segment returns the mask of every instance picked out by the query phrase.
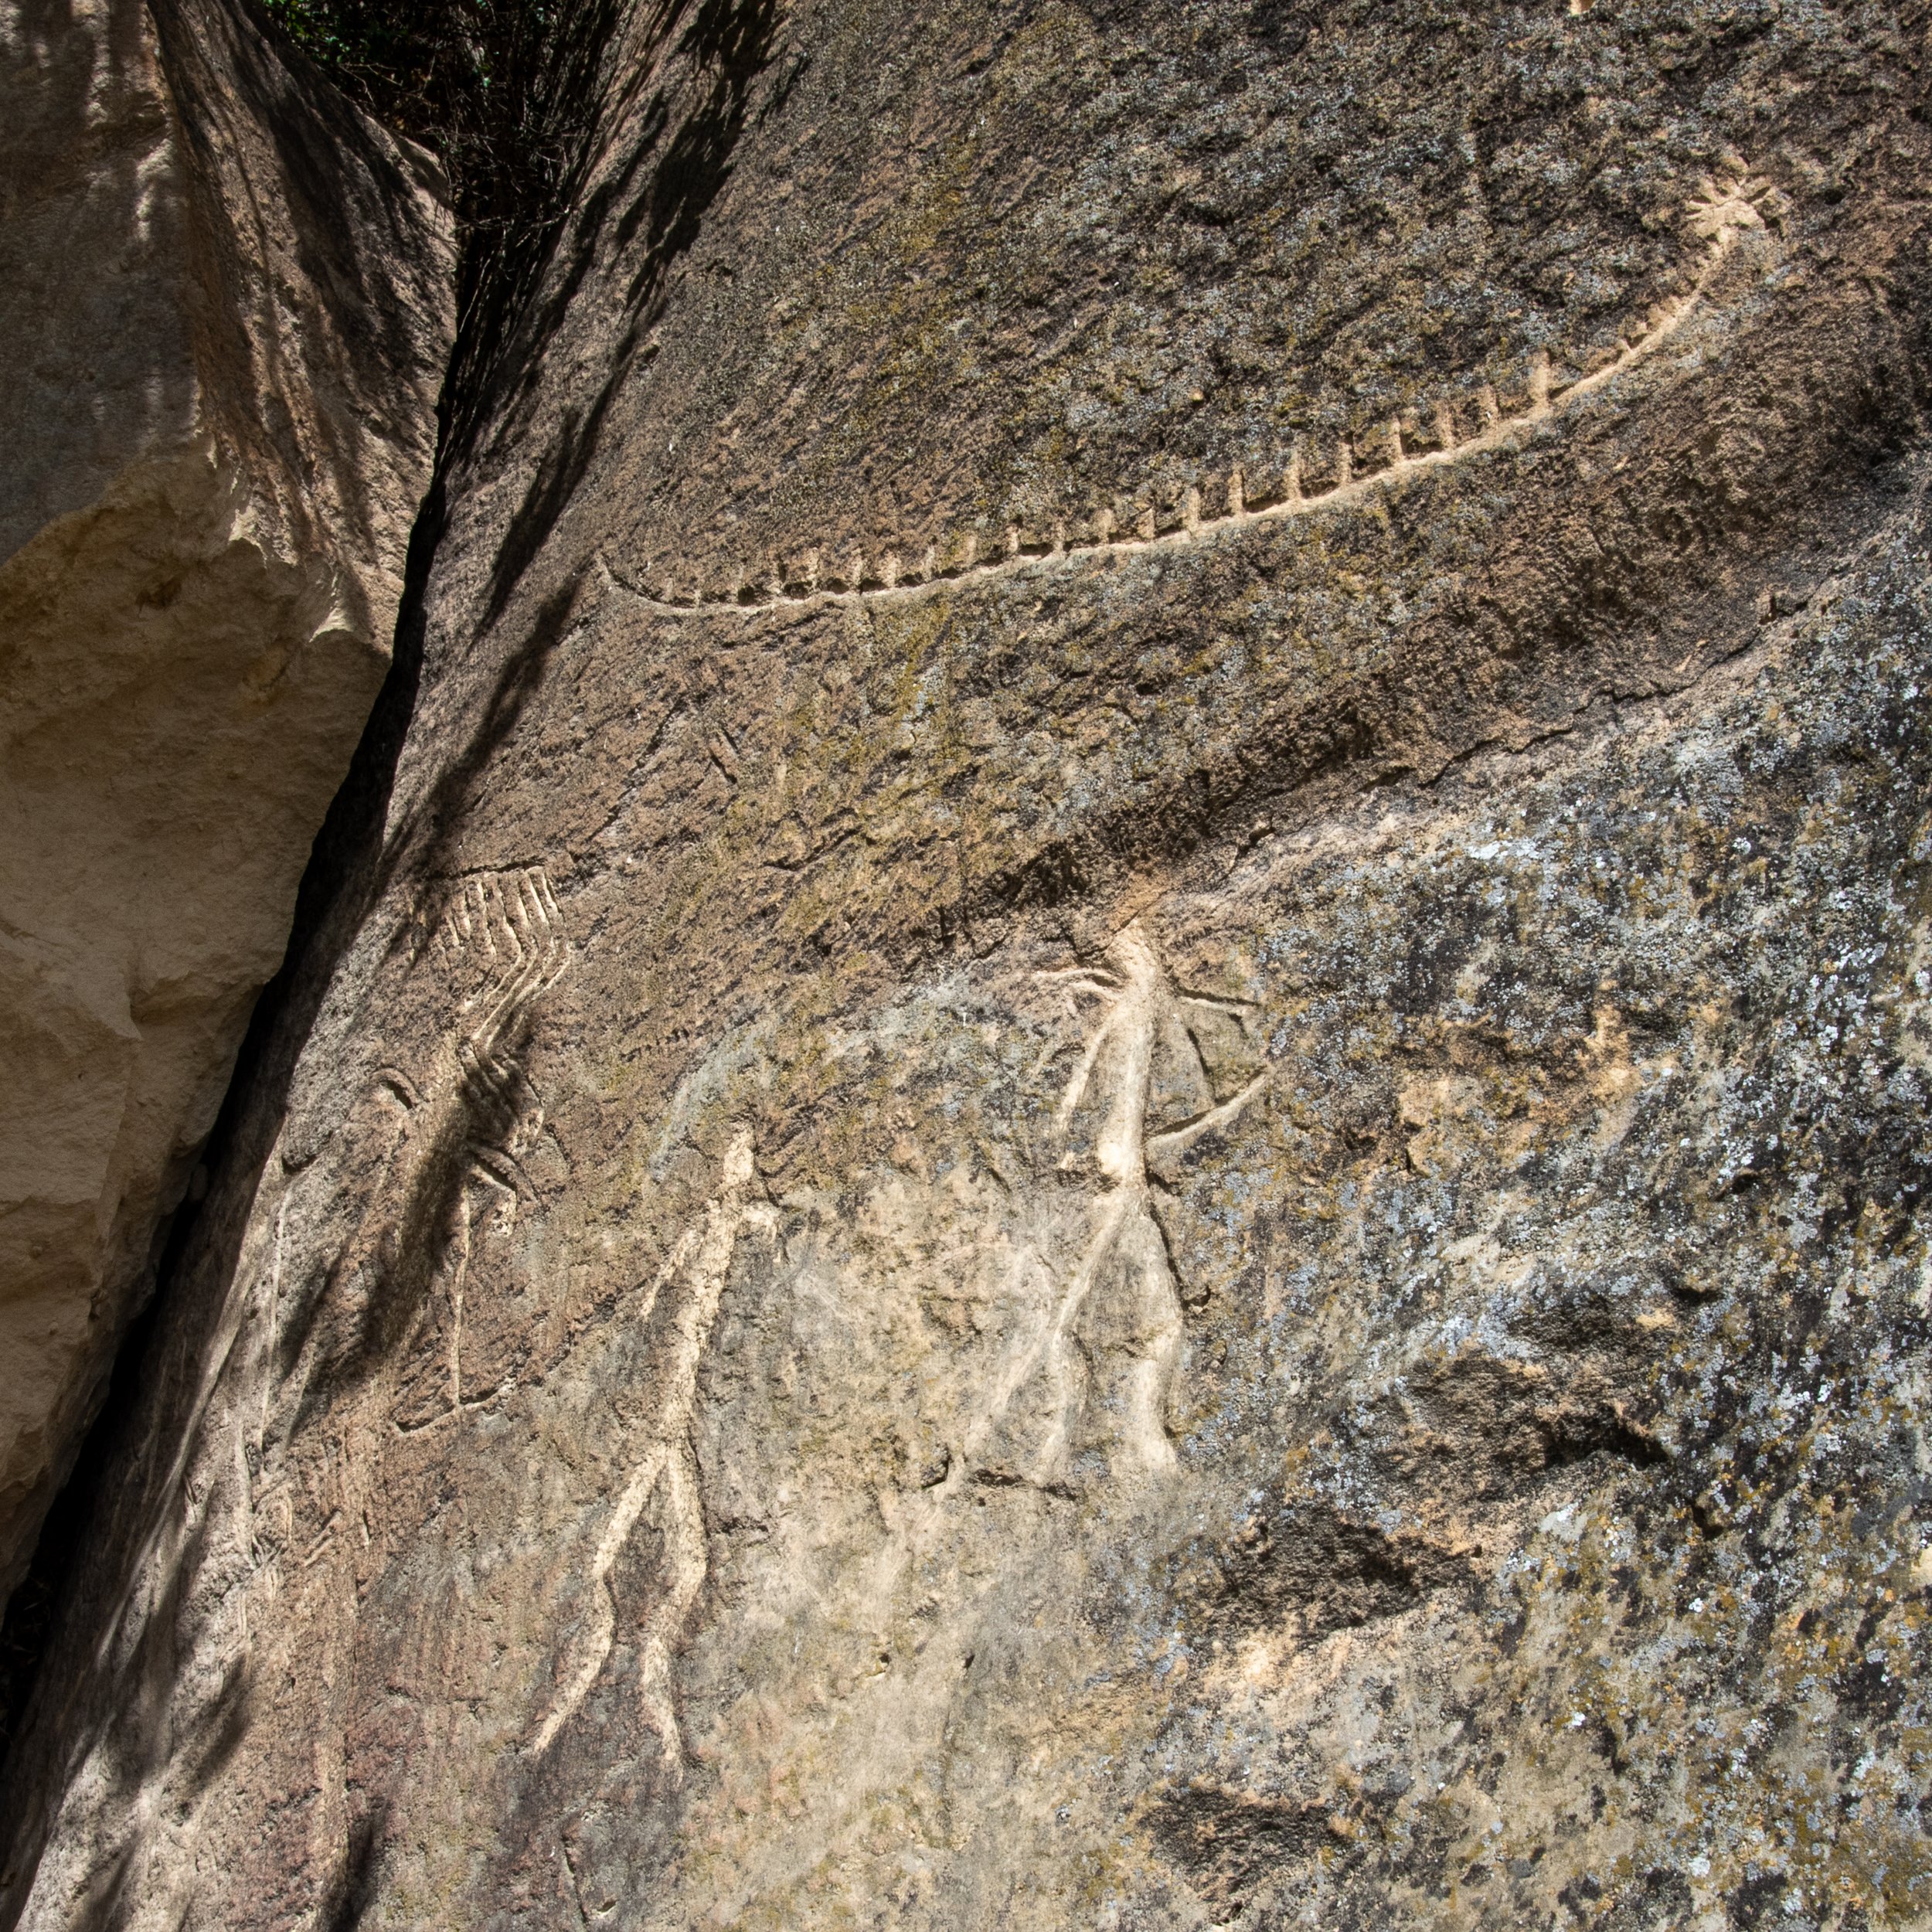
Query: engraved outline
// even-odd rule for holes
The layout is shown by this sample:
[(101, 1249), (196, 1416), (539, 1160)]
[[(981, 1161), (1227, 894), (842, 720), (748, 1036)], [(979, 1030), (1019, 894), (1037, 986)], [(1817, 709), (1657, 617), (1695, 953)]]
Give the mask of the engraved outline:
[(696, 568), (672, 563), (659, 567), (658, 592), (631, 580), (600, 549), (594, 560), (609, 583), (648, 609), (673, 615), (755, 614), (775, 610), (808, 610), (916, 598), (952, 584), (1094, 558), (1113, 558), (1186, 545), (1357, 502), (1398, 478), (1457, 464), (1471, 456), (1503, 447), (1519, 434), (1580, 403), (1657, 352), (1706, 301), (1716, 279), (1745, 233), (1768, 232), (1759, 201), (1775, 202), (1776, 191), (1764, 182), (1740, 172), (1718, 181), (1706, 178), (1685, 212), (1691, 236), (1707, 244), (1703, 262), (1688, 291), (1652, 305), (1639, 333), (1625, 337), (1621, 352), (1601, 367), (1553, 392), (1548, 352), (1539, 349), (1530, 360), (1526, 406), (1505, 415), (1488, 384), (1475, 393), (1484, 427), (1474, 436), (1458, 442), (1451, 404), (1438, 398), (1430, 413), (1437, 447), (1409, 452), (1398, 417), (1380, 432), (1393, 457), (1380, 468), (1355, 473), (1352, 441), (1341, 439), (1334, 482), (1312, 495), (1302, 491), (1298, 450), (1291, 456), (1278, 492), (1250, 498), (1241, 468), (1228, 474), (1225, 510), (1204, 509), (1198, 487), (1185, 490), (1165, 529), (1153, 507), (1141, 506), (1137, 528), (1124, 532), (1105, 508), (1087, 523), (1054, 522), (1050, 539), (1032, 541), (1017, 524), (1008, 526), (1002, 548), (982, 553), (976, 530), (930, 549), (916, 566), (889, 551), (874, 564), (855, 548), (838, 570), (825, 573), (821, 550), (809, 550), (791, 567), (768, 562), (760, 577), (740, 567), (730, 581), (680, 593), (679, 581), (696, 580)]

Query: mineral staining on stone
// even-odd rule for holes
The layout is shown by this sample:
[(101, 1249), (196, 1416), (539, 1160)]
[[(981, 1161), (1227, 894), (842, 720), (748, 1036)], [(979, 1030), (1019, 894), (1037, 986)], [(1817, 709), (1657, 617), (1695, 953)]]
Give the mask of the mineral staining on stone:
[[(732, 13), (732, 35), (634, 46), (540, 311), (551, 333), (454, 501), (376, 893), (247, 1168), (216, 1176), (104, 1525), (20, 1772), (24, 1923), (66, 1927), (111, 1896), (137, 1923), (397, 1926), (1107, 1927), (1603, 1924), (1868, 1932), (1923, 1919), (1927, 1055), (1927, 539), (1923, 511), (1924, 80), (1894, 12), (1631, 11), (1223, 9)], [(1068, 549), (904, 591), (661, 608), (600, 570), (657, 555), (716, 586), (765, 554), (872, 558), (1127, 474), (1192, 484), (1200, 526), (1098, 560)], [(1551, 403), (1719, 254), (1706, 298), (1652, 352), (1471, 460), (1361, 477), (1362, 426), (1505, 376), (1549, 350)], [(1349, 434), (1349, 494), (1282, 526), (1245, 519), (1263, 438), (1301, 407), (1329, 450)]]

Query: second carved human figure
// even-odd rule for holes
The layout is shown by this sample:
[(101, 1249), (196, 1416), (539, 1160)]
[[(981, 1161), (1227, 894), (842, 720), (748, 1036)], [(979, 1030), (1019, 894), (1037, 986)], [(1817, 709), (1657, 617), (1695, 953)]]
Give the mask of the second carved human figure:
[(1236, 1117), (1261, 1090), (1265, 1070), (1219, 1102), (1196, 1029), (1240, 1019), (1243, 1005), (1176, 988), (1149, 934), (1137, 920), (1112, 938), (1100, 967), (1077, 967), (1046, 976), (1073, 999), (1101, 1002), (1100, 1015), (1063, 1092), (1054, 1118), (1060, 1173), (1087, 1192), (1077, 1250), (1052, 1285), (1043, 1321), (1021, 1341), (968, 1446), (968, 1461), (993, 1478), (1022, 1480), (1054, 1493), (1073, 1494), (1083, 1467), (1103, 1460), (1114, 1477), (1142, 1481), (1170, 1470), (1176, 1458), (1168, 1416), (1185, 1338), (1181, 1289), (1155, 1211), (1150, 1169)]

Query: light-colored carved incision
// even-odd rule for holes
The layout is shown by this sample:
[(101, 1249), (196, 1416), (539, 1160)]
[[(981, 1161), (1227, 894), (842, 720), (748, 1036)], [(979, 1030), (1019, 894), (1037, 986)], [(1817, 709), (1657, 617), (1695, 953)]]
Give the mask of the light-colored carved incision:
[[(1628, 325), (1617, 352), (1595, 369), (1556, 389), (1547, 351), (1537, 350), (1527, 365), (1522, 406), (1505, 413), (1488, 384), (1466, 398), (1461, 413), (1445, 397), (1421, 412), (1435, 447), (1410, 451), (1398, 421), (1376, 433), (1383, 462), (1365, 469), (1347, 437), (1335, 450), (1328, 488), (1307, 491), (1300, 451), (1291, 451), (1282, 474), (1270, 485), (1233, 471), (1223, 497), (1204, 501), (1197, 487), (1185, 487), (1165, 517), (1145, 503), (1129, 527), (1104, 507), (1082, 524), (1057, 521), (1036, 540), (1012, 526), (1002, 542), (985, 543), (970, 529), (930, 548), (917, 563), (895, 549), (874, 562), (855, 552), (827, 573), (814, 549), (793, 567), (727, 571), (716, 585), (702, 585), (696, 570), (675, 561), (646, 570), (641, 581), (599, 555), (602, 572), (614, 586), (651, 607), (675, 614), (759, 611), (916, 597), (948, 584), (1189, 544), (1351, 505), (1402, 478), (1462, 463), (1577, 406), (1663, 347), (1709, 299), (1720, 272), (1741, 240), (1767, 232), (1760, 204), (1775, 198), (1769, 185), (1742, 174), (1704, 182), (1685, 211), (1685, 230), (1702, 252), (1690, 285)], [(1479, 425), (1467, 435), (1461, 432), (1471, 409)]]
[(517, 1055), (519, 1029), (534, 1002), (560, 980), (571, 957), (558, 906), (546, 869), (540, 864), (509, 872), (478, 874), (462, 882), (431, 943), (454, 986), (474, 976), (476, 983), (456, 1003), (463, 1022), (454, 1043), (460, 1077), (474, 1119), (469, 1151), (488, 1179), (515, 1196), (518, 1190), (515, 1162), (541, 1131), (544, 1117), (541, 1100), (523, 1075)]
[(658, 1736), (672, 1777), (682, 1777), (684, 1753), (671, 1689), (671, 1658), (706, 1574), (706, 1532), (691, 1428), (699, 1371), (740, 1233), (748, 1225), (771, 1229), (776, 1219), (770, 1204), (753, 1198), (754, 1168), (750, 1135), (741, 1131), (727, 1149), (719, 1177), (719, 1192), (684, 1233), (645, 1292), (637, 1320), (647, 1321), (667, 1287), (678, 1294), (662, 1373), (662, 1396), (647, 1444), (609, 1517), (590, 1566), (590, 1617), (570, 1646), (570, 1670), (556, 1701), (529, 1743), (532, 1755), (544, 1753), (590, 1691), (615, 1641), (617, 1612), (607, 1578), (647, 1509), (655, 1504), (666, 1573), (662, 1593), (648, 1614), (638, 1648), (638, 1698), (645, 1719)]
[(1264, 1070), (1229, 1099), (1165, 1129), (1149, 1130), (1149, 1108), (1162, 1054), (1187, 1055), (1196, 1090), (1212, 1094), (1189, 1016), (1241, 1012), (1239, 1005), (1179, 990), (1170, 981), (1152, 941), (1137, 920), (1110, 942), (1104, 969), (1077, 968), (1047, 977), (1073, 995), (1101, 1001), (1104, 1010), (1058, 1104), (1056, 1126), (1064, 1137), (1080, 1112), (1097, 1107), (1098, 1124), (1085, 1159), (1069, 1151), (1062, 1168), (1090, 1165), (1098, 1185), (1089, 1206), (1087, 1236), (1077, 1262), (1060, 1287), (1049, 1320), (1012, 1366), (976, 1437), (983, 1439), (1036, 1373), (1043, 1372), (1048, 1393), (1048, 1427), (1026, 1475), (1041, 1488), (1064, 1488), (1074, 1434), (1086, 1410), (1089, 1373), (1077, 1328), (1097, 1291), (1114, 1301), (1113, 1328), (1128, 1355), (1120, 1440), (1126, 1467), (1148, 1476), (1171, 1468), (1175, 1456), (1165, 1418), (1184, 1337), (1182, 1304), (1165, 1240), (1154, 1214), (1148, 1168), (1235, 1120), (1266, 1084)]
[[(400, 1428), (411, 1434), (483, 1404), (494, 1391), (472, 1398), (463, 1388), (461, 1369), (464, 1306), (480, 1201), (493, 1201), (499, 1230), (513, 1226), (520, 1203), (533, 1194), (521, 1162), (542, 1131), (545, 1116), (542, 1099), (523, 1070), (520, 1056), (522, 1025), (536, 1001), (561, 979), (571, 957), (560, 912), (545, 868), (538, 866), (472, 875), (459, 883), (423, 949), (448, 985), (458, 1022), (447, 1046), (456, 1065), (425, 1097), (393, 1069), (378, 1077), (411, 1117), (405, 1142), (420, 1155), (439, 1144), (450, 1112), (459, 1111), (463, 1171), (446, 1250), (437, 1263), (449, 1305), (446, 1334), (449, 1407), (429, 1420)], [(394, 1210), (386, 1198), (377, 1210), (386, 1226)], [(404, 1158), (401, 1182), (409, 1185), (413, 1163)]]
[(556, 901), (544, 866), (537, 865), (509, 872), (478, 873), (462, 881), (431, 937), (429, 947), (454, 984), (474, 975), (478, 982), (457, 999), (457, 1009), (466, 1022), (457, 1049), (466, 1070), (495, 1063), (500, 1045), (534, 1001), (556, 983), (567, 965), (570, 954)]

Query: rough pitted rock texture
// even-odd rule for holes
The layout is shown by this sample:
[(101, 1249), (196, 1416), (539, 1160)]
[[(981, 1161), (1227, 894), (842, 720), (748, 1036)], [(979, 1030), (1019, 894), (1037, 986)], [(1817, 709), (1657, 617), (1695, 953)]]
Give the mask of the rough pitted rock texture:
[(1928, 13), (1917, 5), (1101, 5), (640, 9), (611, 48), (607, 124), (525, 329), (532, 355), (463, 467), (429, 584), (425, 675), (369, 901), (287, 1090), (256, 1100), (189, 1240), (7, 1784), (8, 1906), (27, 1927), (1529, 1926), (1899, 1928), (1927, 1922), (1927, 1177), (1932, 1153), (1932, 539), (1925, 495)]
[(226, 0), (87, 0), (51, 7), (0, 6), (0, 1076), (8, 1097), (0, 1151), (0, 1595), (14, 1586), (151, 1269), (151, 1256), (214, 1119), (257, 992), (280, 963), (308, 848), (346, 768), (388, 662), (410, 529), (430, 473), (437, 393), (452, 332), (449, 219), (420, 162), (343, 104), (293, 76)]

